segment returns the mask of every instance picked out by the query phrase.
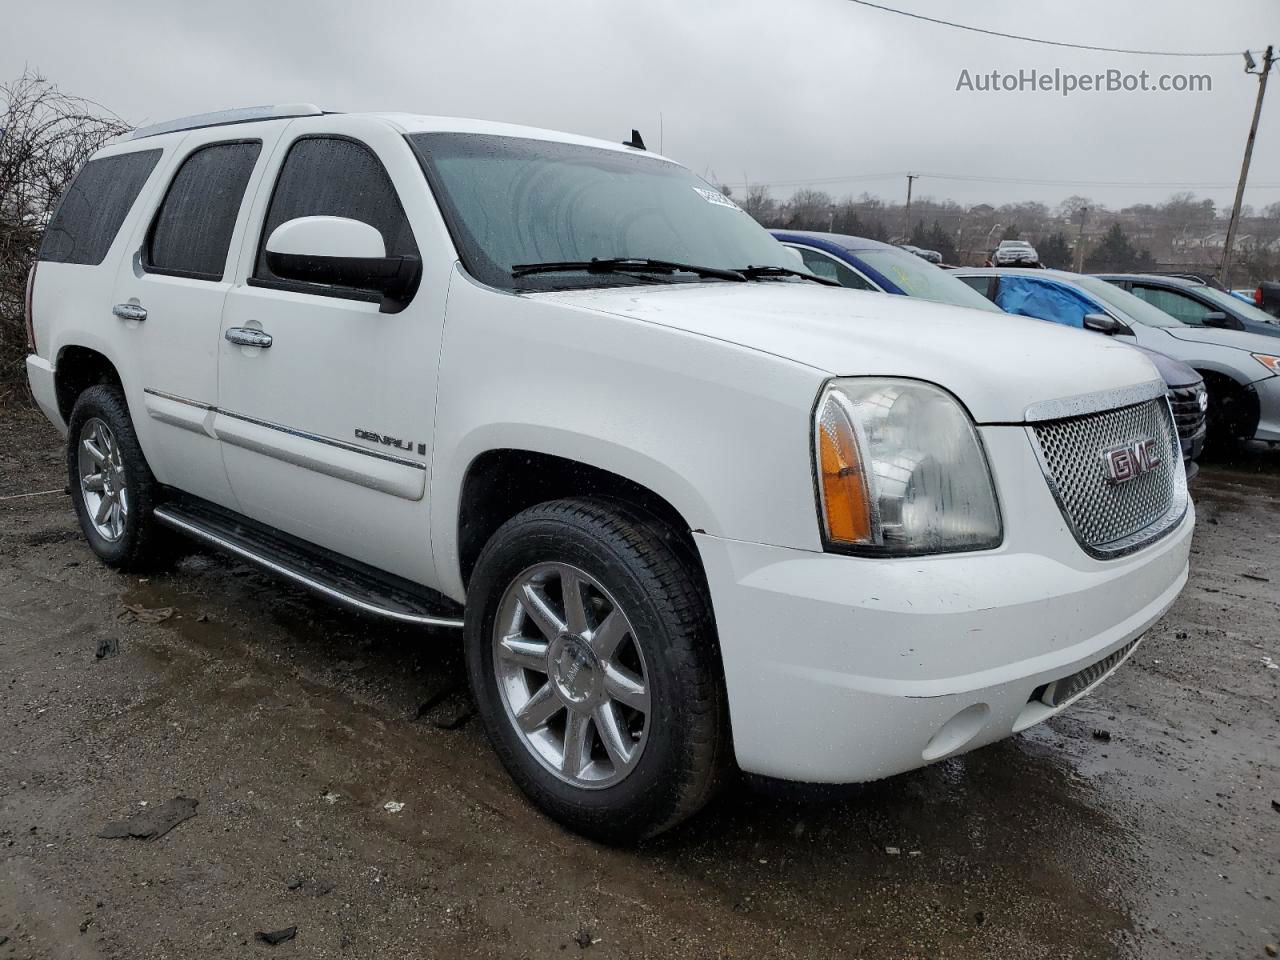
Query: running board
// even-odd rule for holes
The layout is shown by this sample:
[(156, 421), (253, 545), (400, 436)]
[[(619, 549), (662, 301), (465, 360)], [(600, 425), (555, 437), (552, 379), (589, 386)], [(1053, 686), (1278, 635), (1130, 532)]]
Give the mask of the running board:
[(176, 493), (176, 498), (154, 508), (155, 520), (196, 540), (258, 566), (344, 606), (366, 614), (420, 626), (462, 628), (462, 607), (447, 597), (422, 586), (273, 529), (215, 505)]

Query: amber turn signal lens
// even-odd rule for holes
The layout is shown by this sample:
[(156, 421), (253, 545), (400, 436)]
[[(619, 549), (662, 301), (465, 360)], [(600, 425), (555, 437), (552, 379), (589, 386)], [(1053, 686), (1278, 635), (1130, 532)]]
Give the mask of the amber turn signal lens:
[(835, 542), (849, 544), (873, 544), (872, 518), (866, 478), (852, 424), (838, 405), (829, 399), (818, 422), (818, 449), (824, 516), (828, 538)]

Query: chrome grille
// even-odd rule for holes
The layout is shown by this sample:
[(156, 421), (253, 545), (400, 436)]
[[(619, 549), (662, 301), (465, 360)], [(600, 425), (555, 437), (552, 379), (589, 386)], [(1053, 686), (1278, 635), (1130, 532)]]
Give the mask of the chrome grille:
[[(1047, 479), (1065, 517), (1079, 543), (1093, 556), (1110, 557), (1130, 552), (1169, 530), (1183, 515), (1187, 502), (1185, 471), (1168, 401), (1163, 397), (1120, 408), (1032, 424), (1031, 428)], [(1121, 484), (1109, 481), (1103, 454), (1110, 450), (1148, 438), (1156, 441), (1161, 461), (1153, 469)]]
[(1205, 424), (1205, 408), (1200, 400), (1206, 393), (1205, 387), (1202, 381), (1191, 386), (1169, 389), (1169, 398), (1179, 436), (1183, 440), (1194, 438)]

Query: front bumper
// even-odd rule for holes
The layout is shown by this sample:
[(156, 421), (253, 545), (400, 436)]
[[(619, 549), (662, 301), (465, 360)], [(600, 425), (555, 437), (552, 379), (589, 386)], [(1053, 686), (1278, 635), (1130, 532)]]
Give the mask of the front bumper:
[(1038, 468), (1019, 468), (1030, 446), (1024, 429), (981, 428), (996, 473), (1006, 532), (1004, 545), (989, 552), (884, 560), (825, 554), (695, 535), (712, 594), (727, 685), (735, 751), (742, 770), (773, 777), (814, 782), (854, 782), (882, 778), (1001, 739), (1061, 710), (1036, 700), (1046, 686), (1118, 654), (1112, 669), (1176, 598), (1185, 583), (1195, 508), (1165, 537), (1127, 557), (1103, 561), (1085, 556), (1068, 530)]
[(1259, 421), (1254, 435), (1255, 439), (1280, 443), (1280, 377), (1270, 377), (1252, 384), (1259, 402)]
[(26, 370), (29, 384), (35, 400), (39, 408), (65, 438), (68, 429), (60, 411), (57, 396), (54, 367), (50, 362), (35, 354), (29, 354), (26, 359)]

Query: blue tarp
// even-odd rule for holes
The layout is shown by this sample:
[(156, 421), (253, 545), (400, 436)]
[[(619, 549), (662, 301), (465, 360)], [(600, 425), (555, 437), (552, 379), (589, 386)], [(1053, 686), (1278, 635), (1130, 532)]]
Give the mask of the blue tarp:
[(1104, 312), (1095, 302), (1071, 289), (1048, 280), (1022, 276), (1003, 276), (1000, 281), (996, 304), (1006, 312), (1036, 318), (1079, 328), (1083, 328), (1083, 319), (1086, 314)]

